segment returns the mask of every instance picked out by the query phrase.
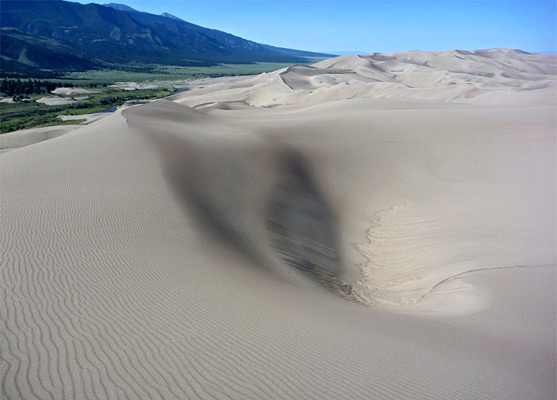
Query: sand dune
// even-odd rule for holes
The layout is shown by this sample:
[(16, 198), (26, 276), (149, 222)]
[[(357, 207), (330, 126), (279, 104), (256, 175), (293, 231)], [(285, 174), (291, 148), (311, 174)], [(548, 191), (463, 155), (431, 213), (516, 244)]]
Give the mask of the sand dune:
[(323, 61), (312, 66), (298, 65), (269, 74), (262, 75), (229, 88), (218, 86), (193, 93), (185, 93), (177, 101), (192, 106), (220, 101), (243, 101), (252, 106), (265, 107), (281, 105), (318, 104), (324, 102), (355, 98), (393, 98), (416, 99), (465, 103), (509, 105), (557, 105), (555, 93), (557, 74), (557, 61), (555, 55), (530, 54), (518, 50), (500, 49), (468, 51), (455, 50), (440, 52), (426, 52), (416, 51), (400, 53), (343, 56)]
[(51, 92), (54, 94), (72, 96), (76, 94), (87, 94), (94, 93), (97, 91), (92, 91), (84, 88), (80, 88), (76, 87), (75, 88), (61, 87), (62, 88), (57, 88)]
[(46, 127), (25, 129), (0, 135), (0, 150), (5, 150), (18, 148), (61, 136), (78, 128), (78, 125), (66, 125), (64, 126), (50, 126)]
[(86, 121), (82, 122), (86, 124), (91, 123), (97, 121), (110, 115), (111, 115), (111, 112), (98, 112), (94, 113), (77, 115), (59, 115), (58, 118), (63, 121), (77, 120), (81, 120), (83, 119)]
[(118, 82), (115, 84), (110, 86), (110, 87), (114, 87), (130, 91), (141, 89), (156, 89), (160, 86), (156, 84), (143, 84), (135, 82)]
[(46, 96), (36, 100), (36, 102), (41, 103), (43, 103), (47, 105), (62, 105), (69, 104), (73, 103), (77, 101), (76, 99), (63, 97), (51, 96)]
[[(555, 57), (499, 49), (491, 51), (375, 54), (368, 57), (347, 56), (237, 81), (223, 81), (139, 106), (128, 108), (63, 136), (0, 155), (2, 203), (0, 244), (3, 304), (1, 310), (2, 389), (6, 398), (48, 398), (457, 399), (547, 399), (556, 397), (556, 259), (555, 250), (556, 154), (555, 71)], [(463, 79), (455, 85), (435, 86), (439, 79)], [(476, 92), (466, 90), (466, 78), (474, 81)]]

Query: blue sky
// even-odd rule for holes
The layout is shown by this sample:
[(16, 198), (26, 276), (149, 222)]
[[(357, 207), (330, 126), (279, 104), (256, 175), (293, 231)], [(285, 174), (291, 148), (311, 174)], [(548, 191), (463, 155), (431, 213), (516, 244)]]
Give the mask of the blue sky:
[[(260, 0), (243, 1), (227, 0), (183, 1), (169, 0), (105, 0), (97, 3), (116, 2), (128, 5), (138, 10), (158, 14), (168, 12), (185, 20), (199, 25), (224, 31), (257, 42), (283, 47), (322, 52), (387, 52), (413, 50), (435, 50), (460, 49), (470, 50), (498, 47), (516, 48), (531, 52), (557, 52), (557, 1), (498, 1), (452, 1), (448, 0), (426, 1), (393, 0), (389, 1), (324, 1), (314, 0), (282, 1)], [(79, 0), (84, 4), (92, 2)]]

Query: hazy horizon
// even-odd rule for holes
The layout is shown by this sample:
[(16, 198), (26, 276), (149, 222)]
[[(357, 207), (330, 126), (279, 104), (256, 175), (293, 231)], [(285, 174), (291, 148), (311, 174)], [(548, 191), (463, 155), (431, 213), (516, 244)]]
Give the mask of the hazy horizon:
[[(146, 0), (117, 0), (116, 3), (127, 5), (141, 11), (157, 14), (167, 12), (194, 24), (223, 31), (256, 42), (281, 47), (334, 54), (354, 52), (362, 53), (407, 51), (411, 50), (438, 51), (454, 49), (471, 50), (504, 47), (539, 53), (557, 53), (557, 36), (556, 3), (552, 1), (348, 1), (268, 1), (264, 0), (240, 1), (231, 0), (197, 1), (180, 1), (170, 0), (154, 2)], [(102, 4), (110, 1), (95, 2), (80, 0), (82, 4), (94, 3)]]

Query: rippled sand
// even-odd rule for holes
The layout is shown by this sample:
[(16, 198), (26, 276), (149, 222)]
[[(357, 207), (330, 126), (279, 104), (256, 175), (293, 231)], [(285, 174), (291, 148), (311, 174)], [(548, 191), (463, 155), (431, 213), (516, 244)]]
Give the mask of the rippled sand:
[[(500, 50), (469, 53), (407, 53), (338, 58), (310, 67), (299, 66), (250, 79), (211, 85), (122, 111), (67, 134), (0, 155), (2, 327), (0, 331), (2, 390), (8, 398), (105, 398), (516, 399), (546, 399), (556, 397), (555, 136), (555, 57)], [(442, 79), (458, 80), (442, 87)]]

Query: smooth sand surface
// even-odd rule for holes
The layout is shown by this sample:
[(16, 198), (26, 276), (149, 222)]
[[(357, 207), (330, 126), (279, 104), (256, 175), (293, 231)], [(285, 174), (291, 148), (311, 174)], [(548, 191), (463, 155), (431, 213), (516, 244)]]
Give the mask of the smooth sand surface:
[(143, 84), (135, 82), (118, 82), (115, 84), (110, 86), (110, 87), (114, 87), (129, 91), (141, 89), (155, 89), (159, 87), (159, 85), (155, 84)]
[(306, 105), (353, 98), (388, 98), (432, 100), (479, 104), (520, 105), (557, 105), (555, 93), (557, 81), (557, 60), (555, 55), (532, 54), (517, 50), (501, 49), (492, 50), (428, 52), (417, 51), (383, 54), (375, 53), (369, 56), (349, 55), (322, 61), (312, 66), (297, 65), (267, 74), (263, 74), (227, 88), (220, 86), (209, 87), (193, 96), (189, 92), (176, 100), (190, 106), (195, 106), (232, 101), (242, 101), (249, 105), (259, 107), (272, 107), (290, 104)]
[[(393, 96), (373, 98), (368, 77), (352, 77), (348, 84), (336, 81), (359, 66), (335, 65), (348, 58), (340, 57), (310, 67), (297, 67), (236, 82), (223, 82), (124, 110), (58, 138), (0, 155), (1, 197), (2, 326), (0, 330), (2, 389), (6, 398), (43, 399), (105, 398), (328, 399), (547, 399), (556, 398), (556, 103), (545, 101), (555, 94), (555, 57), (500, 49), (457, 55), (493, 60), (494, 90), (486, 82), (477, 93), (447, 98), (427, 83), (425, 68), (475, 72), (474, 63), (437, 53), (404, 53), (371, 56), (375, 79), (391, 79)], [(420, 68), (404, 78), (425, 82), (409, 96), (398, 95), (400, 83), (383, 71), (391, 56), (399, 60), (391, 69)], [(523, 70), (520, 78), (495, 77), (510, 64)], [(520, 83), (503, 87), (508, 78)]]
[[(71, 132), (80, 127), (80, 125), (55, 125), (45, 127), (24, 129), (4, 134), (0, 134), (0, 151), (12, 150), (61, 136), (67, 133)], [(57, 117), (62, 121), (75, 120), (85, 120), (84, 124), (90, 124), (108, 116), (112, 114), (111, 112), (99, 112), (97, 113), (79, 115), (71, 115), (67, 116), (61, 115)]]
[(0, 134), (0, 150), (3, 150), (19, 148), (50, 139), (58, 137), (75, 130), (75, 129), (79, 128), (79, 125), (61, 125), (59, 126), (52, 126), (37, 128), (24, 129), (4, 134)]
[(76, 120), (80, 120), (85, 119), (85, 120), (84, 124), (88, 124), (99, 120), (108, 116), (112, 114), (112, 112), (98, 112), (94, 113), (77, 115), (59, 115), (58, 118), (63, 121)]
[(73, 103), (77, 101), (76, 99), (63, 97), (51, 96), (47, 96), (43, 97), (40, 97), (42, 98), (36, 100), (36, 102), (41, 103), (48, 105), (62, 105), (69, 104)]
[(72, 96), (76, 94), (88, 94), (97, 92), (83, 88), (76, 87), (72, 88), (64, 87), (60, 87), (62, 88), (57, 88), (50, 93), (61, 95), (63, 95)]

